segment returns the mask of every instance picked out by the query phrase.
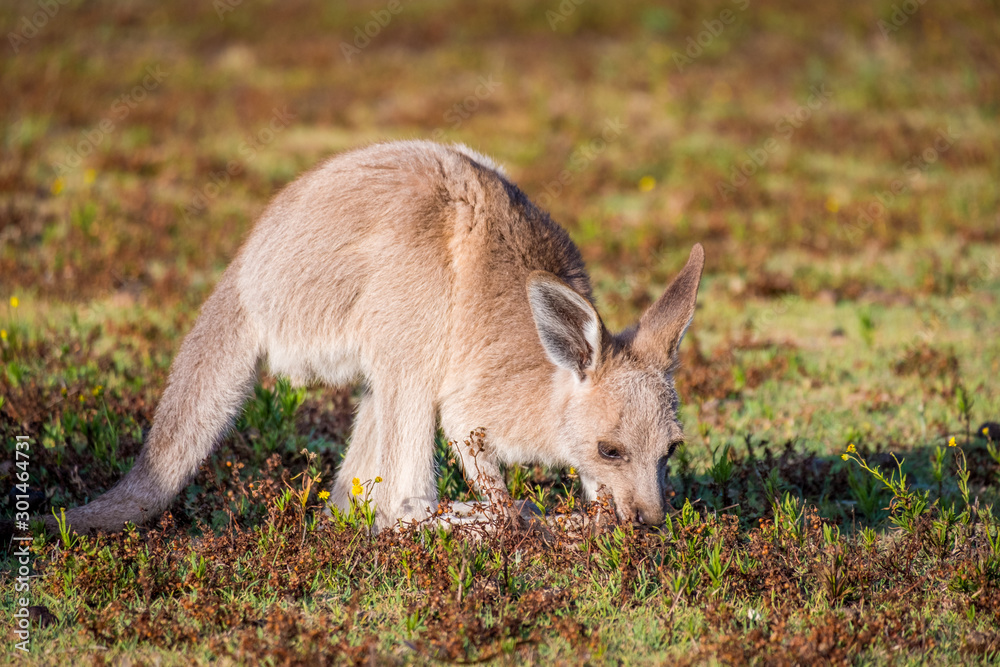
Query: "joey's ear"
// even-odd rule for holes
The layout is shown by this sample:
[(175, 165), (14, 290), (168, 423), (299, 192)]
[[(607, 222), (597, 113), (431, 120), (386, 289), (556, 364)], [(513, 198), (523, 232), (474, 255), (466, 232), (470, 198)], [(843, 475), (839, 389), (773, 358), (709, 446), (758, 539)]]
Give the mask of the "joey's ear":
[(672, 368), (676, 364), (679, 347), (684, 335), (694, 316), (697, 294), (704, 265), (704, 251), (701, 244), (695, 244), (685, 266), (659, 299), (647, 309), (641, 318), (632, 341), (632, 348), (642, 355), (653, 360), (661, 367), (667, 369)]
[(598, 363), (601, 346), (602, 325), (595, 310), (589, 301), (554, 275), (544, 271), (534, 271), (528, 276), (527, 283), (528, 298), (534, 320), (542, 345), (550, 360), (558, 366), (575, 372), (581, 380), (585, 378), (586, 371), (594, 369)]

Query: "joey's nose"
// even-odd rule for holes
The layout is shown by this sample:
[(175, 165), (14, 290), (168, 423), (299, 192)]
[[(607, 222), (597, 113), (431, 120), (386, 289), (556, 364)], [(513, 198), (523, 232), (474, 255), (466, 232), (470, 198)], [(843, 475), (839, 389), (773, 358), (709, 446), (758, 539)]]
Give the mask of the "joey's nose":
[(641, 523), (646, 525), (655, 526), (662, 524), (665, 519), (665, 513), (662, 508), (637, 508), (636, 513), (634, 518), (637, 523)]

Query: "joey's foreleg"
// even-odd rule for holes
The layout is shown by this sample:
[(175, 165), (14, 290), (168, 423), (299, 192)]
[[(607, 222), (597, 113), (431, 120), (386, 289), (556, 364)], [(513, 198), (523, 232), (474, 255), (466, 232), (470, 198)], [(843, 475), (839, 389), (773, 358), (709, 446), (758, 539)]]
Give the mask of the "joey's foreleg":
[(519, 522), (519, 513), (509, 494), (497, 458), (487, 445), (482, 431), (475, 431), (462, 442), (452, 442), (452, 447), (459, 455), (465, 476), (471, 487), (489, 502), (488, 514)]
[(610, 489), (606, 486), (598, 483), (593, 479), (581, 474), (580, 479), (585, 501), (596, 502), (597, 506), (597, 513), (591, 516), (594, 527), (600, 529), (615, 524), (618, 518), (617, 509)]

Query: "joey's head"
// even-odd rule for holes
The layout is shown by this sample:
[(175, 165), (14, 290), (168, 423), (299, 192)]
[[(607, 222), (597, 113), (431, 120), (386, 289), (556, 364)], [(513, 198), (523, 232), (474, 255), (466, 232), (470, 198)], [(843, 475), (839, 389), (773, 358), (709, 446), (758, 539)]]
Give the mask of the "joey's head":
[(664, 293), (643, 315), (637, 324), (618, 334), (608, 333), (590, 302), (549, 272), (533, 272), (527, 284), (529, 302), (542, 346), (554, 366), (555, 392), (565, 401), (559, 426), (560, 448), (566, 456), (566, 463), (577, 468), (588, 500), (605, 493), (612, 496), (620, 518), (658, 526), (664, 520), (667, 461), (684, 437), (677, 415), (678, 401), (672, 374), (678, 360), (679, 345), (693, 317), (704, 261), (704, 250), (695, 244), (686, 265)]

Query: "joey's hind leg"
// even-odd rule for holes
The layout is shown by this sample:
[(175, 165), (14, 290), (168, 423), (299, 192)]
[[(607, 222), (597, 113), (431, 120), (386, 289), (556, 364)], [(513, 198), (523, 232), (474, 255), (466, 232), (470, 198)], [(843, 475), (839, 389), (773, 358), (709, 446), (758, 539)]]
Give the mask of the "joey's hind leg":
[(423, 520), (437, 509), (437, 496), (433, 462), (435, 419), (433, 399), (430, 393), (400, 381), (382, 383), (386, 390), (375, 386), (361, 399), (350, 444), (331, 491), (331, 500), (344, 510), (349, 509), (352, 497), (353, 478), (358, 478), (364, 489), (357, 500), (369, 500), (375, 503), (377, 527), (383, 528), (395, 525), (397, 521)]
[[(346, 454), (341, 464), (331, 489), (330, 503), (345, 511), (349, 511), (352, 496), (353, 478), (358, 478), (367, 492), (375, 484), (374, 479), (380, 475), (378, 468), (379, 461), (378, 442), (378, 420), (373, 397), (369, 394), (365, 394), (360, 401)], [(365, 499), (364, 492), (358, 499)]]
[(434, 438), (436, 423), (434, 392), (414, 381), (412, 374), (382, 382), (382, 389), (374, 394), (378, 425), (378, 465), (383, 482), (375, 486), (375, 498), (378, 505), (378, 520), (380, 527), (393, 525), (399, 520), (406, 522), (425, 519), (437, 510), (437, 488), (434, 463)]

